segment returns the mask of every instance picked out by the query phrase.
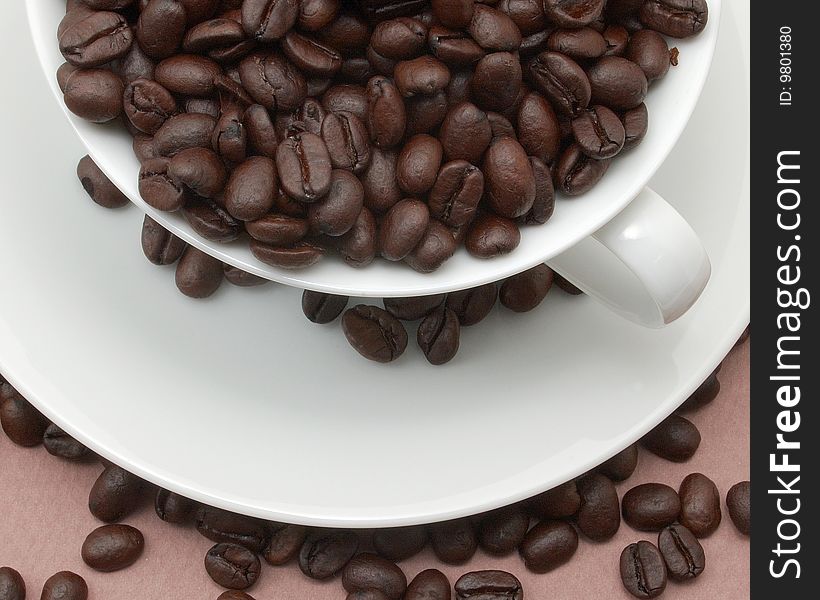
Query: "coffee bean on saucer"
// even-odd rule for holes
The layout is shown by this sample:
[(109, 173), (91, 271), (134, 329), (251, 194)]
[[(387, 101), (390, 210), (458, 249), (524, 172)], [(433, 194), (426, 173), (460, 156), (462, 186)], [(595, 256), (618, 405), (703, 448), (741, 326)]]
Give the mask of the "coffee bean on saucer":
[(209, 576), (218, 584), (226, 588), (241, 590), (251, 587), (258, 579), (261, 568), (260, 560), (255, 554), (246, 548), (237, 544), (225, 543), (218, 543), (207, 552), (205, 559), (205, 568)]
[(10, 390), (8, 397), (4, 398), (0, 404), (0, 422), (3, 430), (12, 442), (18, 445), (26, 447), (36, 446), (43, 442), (43, 437), (49, 423), (47, 419), (15, 390), (9, 386)]
[(655, 545), (647, 541), (641, 541), (629, 545), (623, 551), (620, 558), (620, 571), (623, 584), (626, 590), (637, 598), (655, 598), (662, 594), (666, 587), (667, 581), (667, 571), (662, 555)]
[(625, 133), (625, 140), (623, 150), (628, 150), (639, 145), (646, 135), (649, 123), (648, 124), (649, 115), (645, 104), (641, 103), (638, 107), (632, 109), (624, 112), (621, 116), (624, 125)]
[(717, 371), (715, 371), (679, 406), (676, 412), (681, 413), (696, 411), (702, 408), (712, 402), (716, 398), (720, 391), (720, 383), (717, 377)]
[(731, 487), (727, 493), (726, 499), (726, 503), (729, 513), (731, 519), (740, 533), (748, 536), (750, 533), (750, 481), (742, 481)]
[(157, 492), (155, 499), (155, 511), (158, 517), (164, 521), (171, 523), (180, 524), (185, 523), (190, 520), (196, 507), (196, 502), (176, 493), (160, 488)]
[(524, 504), (528, 511), (539, 518), (547, 520), (568, 518), (573, 516), (581, 509), (582, 500), (575, 480), (571, 480), (565, 483), (526, 500)]
[(577, 523), (581, 532), (589, 538), (595, 541), (602, 541), (610, 538), (618, 531), (620, 524), (620, 507), (617, 492), (611, 481), (606, 477), (600, 474), (591, 474), (583, 477), (577, 481), (578, 492), (581, 498), (581, 506), (577, 514)]
[(625, 52), (624, 57), (635, 63), (643, 70), (646, 77), (649, 82), (659, 79), (665, 76), (669, 70), (671, 64), (669, 47), (664, 37), (655, 31), (647, 29), (636, 32), (632, 35)]
[(52, 423), (46, 428), (43, 439), (44, 445), (49, 454), (70, 460), (80, 460), (90, 455), (90, 450), (66, 433), (58, 426)]
[(662, 34), (677, 38), (689, 37), (702, 31), (705, 27), (708, 20), (708, 8), (706, 0), (651, 0), (644, 3), (640, 9), (640, 21), (650, 28)]
[(451, 310), (445, 306), (441, 306), (430, 313), (422, 320), (417, 331), (417, 342), (428, 362), (433, 365), (442, 365), (453, 359), (458, 351), (460, 342), (460, 326), (457, 315)]
[(515, 576), (507, 572), (499, 570), (487, 570), (467, 573), (459, 578), (454, 585), (457, 600), (477, 599), (482, 598), (504, 600), (523, 600), (524, 596), (523, 586)]
[(7, 600), (25, 600), (26, 592), (26, 587), (23, 579), (17, 571), (9, 567), (0, 567), (0, 598)]
[(519, 228), (513, 220), (487, 213), (478, 216), (471, 225), (465, 241), (465, 247), (472, 256), (487, 259), (510, 253), (519, 245), (521, 236)]
[(405, 527), (387, 528), (377, 529), (373, 532), (372, 541), (374, 548), (378, 554), (389, 560), (396, 562), (405, 560), (421, 552), (427, 544), (428, 538), (427, 528), (423, 526), (409, 526)]
[(297, 556), (309, 531), (303, 526), (280, 523), (272, 523), (269, 525), (270, 531), (270, 540), (261, 554), (267, 563), (276, 566), (285, 564)]
[(632, 444), (599, 466), (597, 470), (608, 477), (615, 482), (619, 482), (628, 479), (636, 469), (638, 461), (639, 451), (637, 444)]
[(175, 278), (177, 287), (184, 295), (197, 299), (209, 297), (218, 289), (224, 277), (224, 272), (222, 262), (192, 246), (188, 246), (177, 264)]
[(239, 544), (257, 553), (262, 551), (266, 546), (269, 538), (269, 531), (264, 521), (213, 507), (201, 506), (196, 513), (196, 527), (200, 534), (212, 541)]
[(376, 589), (383, 592), (387, 597), (396, 600), (402, 598), (407, 586), (406, 577), (400, 568), (393, 563), (375, 554), (363, 553), (354, 557), (345, 567), (342, 576), (342, 583), (345, 590), (351, 592), (372, 589)]
[(225, 280), (231, 284), (238, 287), (254, 287), (269, 284), (270, 280), (257, 276), (232, 265), (225, 263), (223, 266)]
[(450, 584), (448, 579), (445, 574), (438, 570), (434, 569), (429, 569), (419, 572), (409, 584), (405, 593), (404, 600), (450, 600), (451, 596)]
[(338, 573), (344, 568), (357, 552), (359, 545), (359, 538), (354, 532), (346, 530), (325, 530), (312, 532), (302, 545), (299, 555), (299, 566), (303, 573), (313, 579), (327, 579)]
[(694, 473), (687, 476), (682, 482), (678, 492), (681, 504), (679, 522), (686, 527), (698, 538), (708, 537), (718, 528), (722, 517), (720, 495), (716, 486), (709, 478), (700, 473)]
[(578, 545), (578, 536), (573, 526), (565, 521), (547, 520), (539, 523), (528, 532), (519, 546), (519, 552), (527, 568), (531, 571), (538, 573), (545, 573), (569, 561), (577, 549)]
[(407, 345), (407, 333), (401, 322), (388, 312), (375, 306), (358, 305), (345, 312), (342, 318), (342, 328), (349, 343), (364, 357), (377, 362), (391, 362), (402, 355)]
[(645, 483), (632, 488), (625, 493), (621, 501), (623, 518), (632, 527), (641, 531), (658, 531), (671, 524), (677, 519), (681, 508), (681, 503), (677, 493), (674, 489), (666, 485), (658, 483)]
[(430, 525), (430, 539), (433, 550), (438, 559), (447, 564), (461, 564), (467, 561), (475, 554), (478, 544), (475, 529), (469, 519), (463, 518)]
[(663, 421), (641, 439), (641, 445), (655, 454), (670, 461), (683, 462), (691, 458), (695, 453), (700, 445), (701, 437), (700, 433), (695, 425), (683, 417), (676, 415), (672, 415)]
[(665, 528), (659, 533), (658, 546), (665, 562), (669, 577), (677, 581), (695, 578), (702, 573), (705, 567), (705, 552), (697, 539), (685, 526), (678, 524), (674, 524)]
[(500, 289), (499, 298), (502, 305), (518, 313), (531, 311), (542, 302), (551, 288), (553, 280), (553, 271), (543, 263), (505, 280)]
[(95, 123), (107, 123), (119, 117), (123, 110), (123, 100), (124, 86), (122, 80), (115, 74), (107, 70), (95, 68), (91, 69), (81, 68), (72, 73), (68, 78), (65, 85), (64, 102), (71, 112), (82, 118)]
[(347, 296), (329, 294), (305, 290), (302, 296), (302, 310), (306, 317), (312, 322), (319, 324), (326, 324), (335, 320), (346, 308), (349, 300)]
[(143, 493), (146, 488), (146, 483), (138, 477), (113, 464), (111, 464), (104, 469), (95, 482), (89, 494), (88, 506), (91, 513), (97, 518), (106, 523), (113, 523), (121, 520), (129, 515), (137, 509), (143, 500)]
[(504, 555), (509, 553), (519, 546), (527, 532), (529, 525), (529, 516), (520, 505), (514, 504), (488, 513), (482, 517), (478, 527), (478, 539), (480, 547), (492, 555)]
[(81, 554), (84, 562), (96, 571), (109, 572), (120, 570), (132, 565), (138, 560), (144, 550), (144, 539), (142, 533), (134, 527), (122, 524), (109, 524), (97, 528), (88, 535), (82, 546)]
[(44, 584), (40, 600), (87, 600), (88, 596), (88, 588), (86, 582), (81, 576), (69, 571), (61, 571), (48, 578)]
[(83, 187), (87, 193), (96, 203), (105, 208), (118, 208), (128, 204), (128, 199), (108, 178), (99, 168), (87, 154), (79, 162), (77, 168), (77, 175)]

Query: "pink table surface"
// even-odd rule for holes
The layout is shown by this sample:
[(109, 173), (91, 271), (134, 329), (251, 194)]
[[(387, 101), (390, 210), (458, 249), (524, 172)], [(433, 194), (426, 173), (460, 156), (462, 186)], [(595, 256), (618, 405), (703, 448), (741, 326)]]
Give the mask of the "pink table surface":
[[(187, 600), (216, 598), (222, 589), (211, 581), (203, 569), (203, 557), (212, 544), (190, 527), (177, 527), (158, 520), (149, 505), (125, 520), (145, 533), (146, 549), (141, 559), (129, 569), (109, 574), (94, 573), (80, 559), (80, 547), (87, 533), (100, 524), (87, 510), (88, 491), (101, 469), (97, 463), (77, 465), (49, 456), (43, 448), (19, 449), (0, 433), (0, 564), (16, 568), (27, 582), (29, 599), (38, 599), (44, 580), (55, 572), (68, 569), (81, 574), (89, 584), (91, 600), (114, 600), (137, 597), (147, 600), (174, 598)], [(749, 341), (729, 354), (720, 373), (721, 393), (712, 404), (691, 417), (701, 430), (703, 441), (695, 457), (685, 464), (673, 464), (642, 450), (637, 472), (618, 488), (621, 495), (636, 484), (657, 480), (677, 488), (683, 477), (694, 471), (704, 472), (715, 481), (723, 497), (732, 484), (749, 478)], [(655, 535), (638, 532), (623, 524), (614, 539), (598, 545), (583, 539), (573, 561), (544, 576), (527, 572), (517, 554), (498, 559), (479, 552), (468, 565), (453, 567), (440, 564), (430, 550), (400, 564), (409, 579), (424, 568), (438, 567), (453, 580), (468, 570), (499, 568), (515, 573), (523, 582), (526, 598), (533, 600), (631, 599), (622, 587), (618, 572), (618, 556), (625, 545), (641, 539), (655, 540)], [(702, 542), (707, 556), (706, 570), (696, 581), (684, 585), (670, 583), (663, 597), (682, 600), (749, 599), (749, 539), (736, 532), (724, 509), (724, 519), (717, 533)], [(345, 596), (339, 578), (322, 584), (304, 577), (295, 564), (276, 568), (265, 565), (259, 581), (250, 591), (257, 600), (343, 600)]]

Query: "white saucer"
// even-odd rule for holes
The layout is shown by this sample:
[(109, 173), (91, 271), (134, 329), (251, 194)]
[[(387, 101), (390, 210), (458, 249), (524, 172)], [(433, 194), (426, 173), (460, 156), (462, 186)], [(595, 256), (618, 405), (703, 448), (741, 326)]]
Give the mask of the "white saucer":
[(207, 503), (267, 518), (320, 525), (381, 526), (427, 522), (482, 511), (529, 496), (587, 470), (641, 436), (691, 392), (726, 353), (749, 320), (748, 62), (733, 3), (727, 3), (711, 79), (681, 141), (651, 184), (685, 216), (702, 237), (713, 263), (713, 278), (694, 310), (664, 330), (649, 330), (620, 319), (587, 298), (572, 298), (555, 289), (539, 309), (522, 317), (498, 308), (484, 323), (463, 332), (461, 352), (451, 364), (437, 369), (427, 364), (413, 342), (400, 360), (389, 366), (367, 363), (349, 347), (337, 325), (313, 326), (300, 313), (298, 291), (281, 286), (239, 290), (226, 284), (210, 301), (192, 301), (174, 289), (173, 270), (154, 267), (142, 257), (138, 242), (142, 217), (135, 208), (106, 212), (86, 198), (73, 172), (83, 151), (42, 80), (25, 26), (22, 3), (13, 3), (0, 26), (0, 45), (15, 48), (19, 63), (7, 63), (0, 109), (8, 116), (0, 156), (0, 172), (5, 190), (0, 199), (0, 370), (39, 408), (90, 447), (149, 480)]

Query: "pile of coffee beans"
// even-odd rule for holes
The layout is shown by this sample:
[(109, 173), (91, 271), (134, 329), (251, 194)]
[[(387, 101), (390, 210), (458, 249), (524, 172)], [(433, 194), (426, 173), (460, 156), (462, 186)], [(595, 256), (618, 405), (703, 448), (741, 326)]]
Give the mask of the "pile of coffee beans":
[[(338, 0), (66, 0), (66, 14), (56, 33), (65, 61), (56, 74), (68, 109), (97, 124), (120, 119), (134, 137), (134, 150), (141, 163), (138, 188), (145, 202), (162, 211), (181, 211), (195, 232), (211, 241), (230, 242), (244, 235), (258, 260), (280, 268), (306, 268), (333, 251), (354, 267), (367, 266), (377, 255), (426, 273), (437, 269), (463, 244), (474, 257), (489, 258), (514, 251), (520, 240), (520, 226), (543, 224), (553, 214), (556, 191), (572, 197), (588, 191), (603, 177), (614, 157), (640, 143), (647, 131), (648, 115), (644, 100), (650, 83), (663, 77), (679, 57), (665, 39), (693, 36), (704, 29), (708, 16), (707, 0), (362, 0), (357, 3)], [(115, 191), (94, 186), (93, 174), (84, 178), (98, 202), (116, 205), (124, 200)], [(200, 258), (188, 258), (198, 269)]]
[[(644, 539), (628, 545), (620, 555), (619, 567), (624, 587), (637, 598), (655, 598), (665, 590), (669, 581), (680, 582), (698, 577), (706, 567), (706, 555), (701, 540), (713, 534), (722, 521), (721, 498), (715, 483), (699, 472), (684, 477), (677, 490), (663, 483), (647, 483), (630, 488), (620, 500), (615, 484), (629, 479), (637, 465), (641, 446), (672, 460), (679, 460), (680, 437), (675, 428), (660, 427), (651, 433), (652, 444), (633, 444), (588, 473), (527, 500), (480, 515), (429, 525), (361, 531), (313, 528), (261, 520), (202, 505), (173, 492), (157, 488), (92, 453), (45, 418), (0, 375), (0, 425), (13, 442), (24, 447), (44, 443), (51, 454), (69, 460), (99, 460), (104, 468), (89, 493), (89, 511), (104, 524), (88, 534), (79, 552), (86, 565), (105, 573), (129, 567), (141, 556), (145, 542), (140, 531), (121, 522), (152, 498), (157, 517), (169, 523), (192, 526), (215, 545), (205, 555), (204, 569), (215, 582), (228, 589), (217, 600), (254, 600), (244, 590), (252, 587), (265, 572), (264, 564), (279, 566), (294, 562), (305, 576), (319, 580), (339, 577), (349, 600), (412, 600), (447, 599), (524, 600), (523, 584), (510, 572), (491, 570), (465, 573), (452, 586), (446, 575), (435, 569), (424, 570), (409, 582), (397, 563), (420, 553), (428, 544), (441, 562), (454, 565), (466, 563), (480, 548), (492, 556), (505, 556), (517, 551), (526, 569), (544, 574), (571, 560), (583, 538), (600, 542), (612, 538), (624, 522), (636, 531), (657, 533), (656, 543)], [(89, 590), (81, 577), (66, 570), (51, 577), (45, 585), (41, 600), (87, 600)], [(741, 534), (750, 535), (750, 481), (732, 486), (724, 499), (732, 521)], [(712, 402), (719, 392), (718, 368), (675, 413), (688, 413)], [(0, 599), (25, 600), (25, 583), (18, 572), (5, 566), (0, 569)], [(408, 304), (395, 309), (405, 316), (418, 315), (418, 305)], [(315, 314), (342, 312), (338, 307), (318, 305)]]

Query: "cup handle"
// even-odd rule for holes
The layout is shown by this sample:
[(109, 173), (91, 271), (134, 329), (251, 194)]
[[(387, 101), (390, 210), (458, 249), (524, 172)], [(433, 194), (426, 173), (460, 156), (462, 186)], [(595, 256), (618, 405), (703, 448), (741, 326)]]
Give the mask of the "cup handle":
[(600, 229), (546, 263), (583, 291), (626, 318), (647, 327), (661, 328), (681, 316), (697, 301), (712, 274), (710, 261), (698, 236), (678, 212), (660, 196), (649, 188), (645, 189), (623, 210)]

